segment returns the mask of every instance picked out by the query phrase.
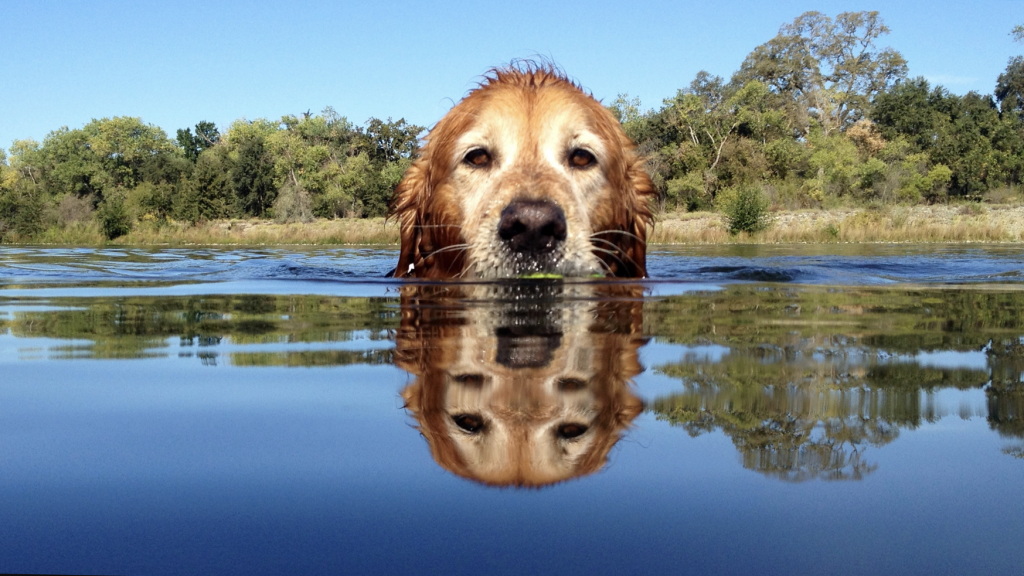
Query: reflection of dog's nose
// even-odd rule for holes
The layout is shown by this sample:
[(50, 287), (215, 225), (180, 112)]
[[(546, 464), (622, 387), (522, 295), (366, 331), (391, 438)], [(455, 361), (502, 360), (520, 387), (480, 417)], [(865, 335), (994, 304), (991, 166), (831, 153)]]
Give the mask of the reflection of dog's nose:
[(514, 252), (540, 254), (551, 252), (559, 241), (565, 240), (567, 227), (564, 211), (554, 202), (540, 200), (515, 200), (503, 209), (498, 229), (499, 236)]
[(496, 330), (497, 344), (496, 361), (500, 364), (514, 369), (546, 367), (551, 361), (554, 353), (561, 345), (562, 333), (557, 331), (547, 331), (539, 327), (501, 327)]

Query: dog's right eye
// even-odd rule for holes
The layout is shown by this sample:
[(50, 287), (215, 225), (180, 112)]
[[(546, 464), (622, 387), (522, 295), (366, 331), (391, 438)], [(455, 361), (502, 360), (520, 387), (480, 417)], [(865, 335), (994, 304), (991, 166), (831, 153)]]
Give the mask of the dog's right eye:
[(578, 437), (585, 433), (588, 429), (587, 425), (572, 423), (566, 423), (561, 425), (556, 429), (556, 433), (559, 438), (570, 440)]
[(491, 163), (492, 159), (491, 154), (486, 149), (480, 148), (469, 151), (464, 157), (463, 162), (473, 167), (482, 168), (488, 167)]
[(471, 374), (461, 374), (452, 376), (452, 379), (456, 382), (463, 385), (478, 388), (482, 386), (484, 382), (484, 376), (481, 374), (469, 373)]
[(457, 426), (468, 433), (475, 434), (481, 431), (485, 427), (481, 416), (474, 414), (459, 414), (451, 416)]

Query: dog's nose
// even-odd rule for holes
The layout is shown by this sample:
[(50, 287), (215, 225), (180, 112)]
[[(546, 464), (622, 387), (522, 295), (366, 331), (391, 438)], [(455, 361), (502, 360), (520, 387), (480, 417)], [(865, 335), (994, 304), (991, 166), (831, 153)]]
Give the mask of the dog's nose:
[(557, 243), (566, 239), (566, 223), (564, 211), (555, 203), (543, 200), (515, 200), (503, 209), (498, 228), (499, 237), (515, 252), (540, 254), (552, 251)]

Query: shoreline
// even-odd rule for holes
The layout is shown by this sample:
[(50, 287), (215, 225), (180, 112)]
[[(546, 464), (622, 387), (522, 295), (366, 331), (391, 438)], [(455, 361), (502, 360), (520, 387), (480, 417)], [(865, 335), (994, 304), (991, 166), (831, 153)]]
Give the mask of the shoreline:
[[(724, 215), (717, 212), (669, 213), (656, 216), (654, 229), (647, 239), (650, 245), (787, 244), (804, 243), (1015, 243), (1024, 242), (1024, 205), (954, 205), (821, 209), (771, 212), (771, 228), (755, 234), (730, 235)], [(6, 245), (80, 245), (112, 246), (209, 245), (345, 245), (393, 246), (399, 243), (398, 225), (395, 220), (373, 219), (318, 219), (308, 223), (279, 224), (269, 220), (220, 220), (192, 225), (186, 223), (142, 221), (128, 234), (111, 241), (105, 240), (95, 222), (48, 229), (23, 242)]]

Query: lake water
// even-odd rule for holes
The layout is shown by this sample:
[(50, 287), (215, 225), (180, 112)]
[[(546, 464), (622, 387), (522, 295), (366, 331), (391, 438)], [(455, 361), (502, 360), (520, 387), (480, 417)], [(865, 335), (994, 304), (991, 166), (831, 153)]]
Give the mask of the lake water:
[(397, 252), (377, 249), (266, 249), (0, 248), (0, 572), (102, 574), (365, 573), (1021, 574), (1024, 549), (1024, 246), (838, 246), (692, 247), (652, 251), (649, 282), (416, 284), (385, 279)]

